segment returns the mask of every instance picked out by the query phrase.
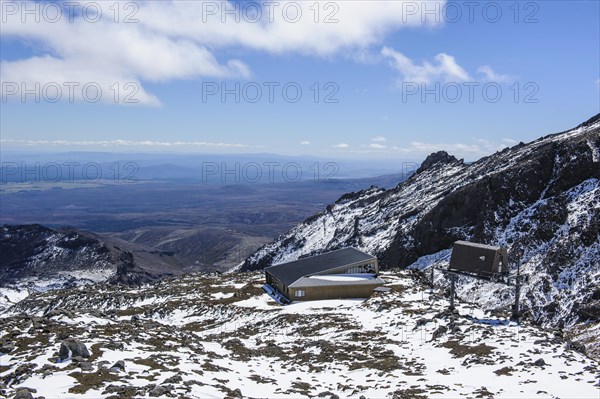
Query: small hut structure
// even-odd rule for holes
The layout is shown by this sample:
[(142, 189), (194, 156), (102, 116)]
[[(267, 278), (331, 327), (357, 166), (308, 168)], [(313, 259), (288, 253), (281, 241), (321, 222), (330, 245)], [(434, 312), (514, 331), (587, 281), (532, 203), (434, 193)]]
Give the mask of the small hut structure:
[(448, 270), (462, 274), (472, 275), (477, 277), (490, 278), (507, 275), (509, 271), (508, 256), (507, 249), (503, 247), (492, 246), (464, 241), (456, 241), (453, 246), (450, 262)]

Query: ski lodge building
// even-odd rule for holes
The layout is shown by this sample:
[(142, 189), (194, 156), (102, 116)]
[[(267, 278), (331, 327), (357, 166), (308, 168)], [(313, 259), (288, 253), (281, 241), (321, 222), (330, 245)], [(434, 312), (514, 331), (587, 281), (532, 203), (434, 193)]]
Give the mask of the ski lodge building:
[(268, 294), (283, 303), (298, 301), (351, 298), (366, 298), (372, 295), (374, 289), (383, 285), (384, 281), (378, 276), (379, 270), (377, 258), (354, 248), (346, 248), (304, 258), (287, 263), (280, 264), (265, 268), (266, 284), (262, 287)]

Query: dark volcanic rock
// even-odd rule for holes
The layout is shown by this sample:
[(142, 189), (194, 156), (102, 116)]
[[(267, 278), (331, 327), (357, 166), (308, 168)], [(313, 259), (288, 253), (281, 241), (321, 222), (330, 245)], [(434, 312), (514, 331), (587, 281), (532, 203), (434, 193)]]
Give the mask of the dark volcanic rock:
[(78, 340), (72, 338), (68, 338), (70, 339), (63, 340), (59, 352), (59, 360), (63, 361), (71, 357), (79, 356), (83, 358), (87, 358), (91, 356), (87, 348), (83, 343)]
[(437, 339), (447, 333), (448, 329), (447, 327), (442, 325), (443, 326), (439, 326), (432, 334), (432, 338), (431, 339), (432, 341)]
[(14, 344), (13, 344), (9, 342), (4, 342), (0, 343), (0, 353), (8, 354), (8, 353), (12, 352), (15, 348)]
[(120, 256), (116, 274), (107, 281), (112, 284), (139, 285), (145, 284), (159, 279), (165, 275), (161, 274), (153, 273), (141, 267), (134, 262), (133, 253), (127, 252)]
[(162, 397), (169, 393), (172, 389), (172, 386), (168, 385), (167, 386), (161, 385), (154, 387), (149, 393), (149, 397)]
[(582, 354), (586, 355), (586, 350), (585, 345), (578, 341), (568, 341), (565, 348), (573, 350)]
[(110, 369), (110, 370), (117, 371), (125, 371), (125, 362), (122, 360), (118, 360)]
[(78, 365), (82, 371), (91, 371), (93, 370), (93, 366), (91, 362), (80, 362)]
[[(429, 155), (422, 163), (420, 167), (417, 169), (416, 174), (418, 174), (430, 168), (434, 165), (439, 164), (448, 164), (452, 163), (459, 162), (454, 156), (450, 155), (445, 151), (439, 151)], [(462, 159), (460, 162), (462, 163)]]
[(89, 270), (100, 267), (105, 267), (111, 263), (111, 255), (109, 249), (90, 233), (76, 232), (70, 229), (56, 230), (35, 224), (18, 226), (6, 225), (0, 226), (0, 282), (14, 281), (20, 278), (32, 275), (44, 275), (51, 271)]
[(34, 398), (32, 394), (32, 392), (37, 392), (34, 390), (32, 390), (28, 388), (18, 388), (15, 393), (15, 394), (12, 399), (32, 399)]
[[(53, 229), (35, 224), (33, 225), (0, 225), (0, 286), (7, 284), (17, 284), (19, 280), (28, 277), (35, 277), (39, 279), (51, 279), (51, 288), (65, 288), (83, 283), (105, 281), (108, 276), (116, 272), (114, 282), (136, 284), (170, 276), (182, 274), (184, 266), (177, 257), (139, 244), (126, 242), (117, 238), (66, 228)], [(68, 277), (72, 273), (79, 277)], [(92, 274), (95, 278), (86, 278)]]

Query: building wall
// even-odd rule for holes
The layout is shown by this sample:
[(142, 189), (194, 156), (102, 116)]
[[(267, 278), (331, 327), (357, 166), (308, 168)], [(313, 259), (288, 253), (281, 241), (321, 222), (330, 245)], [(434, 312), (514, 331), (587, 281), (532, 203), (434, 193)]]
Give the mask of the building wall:
[[(330, 299), (353, 298), (369, 298), (373, 292), (373, 289), (383, 284), (366, 284), (364, 285), (327, 286), (321, 287), (291, 288), (289, 294), (289, 299), (293, 301), (300, 301), (319, 300)], [(295, 296), (295, 290), (304, 290), (306, 296), (300, 297)]]
[(291, 301), (290, 295), (289, 288), (285, 285), (278, 279), (272, 276), (269, 272), (265, 272), (266, 278), (266, 283), (270, 285), (274, 288), (281, 294)]

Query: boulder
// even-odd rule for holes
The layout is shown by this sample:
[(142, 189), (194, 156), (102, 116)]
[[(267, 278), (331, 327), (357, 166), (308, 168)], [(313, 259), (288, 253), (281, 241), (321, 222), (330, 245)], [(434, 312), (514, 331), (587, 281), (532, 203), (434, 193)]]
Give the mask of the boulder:
[(12, 352), (15, 348), (15, 346), (11, 343), (7, 342), (3, 342), (5, 343), (0, 344), (0, 353), (8, 354), (8, 353)]
[(17, 388), (17, 389), (14, 396), (13, 395), (13, 399), (33, 399), (33, 396), (31, 391), (36, 392), (35, 390), (32, 390), (28, 388)]
[(447, 333), (448, 329), (446, 326), (442, 325), (441, 325), (433, 332), (432, 337), (432, 341), (437, 339)]
[(119, 360), (109, 369), (112, 371), (125, 371), (125, 364), (123, 360)]
[(586, 355), (586, 349), (585, 345), (578, 341), (567, 341), (566, 348), (567, 349), (573, 350), (582, 354)]
[(171, 391), (172, 387), (171, 386), (167, 386), (159, 385), (154, 388), (149, 392), (149, 396), (152, 397), (162, 397), (164, 396)]
[(177, 374), (164, 380), (163, 384), (177, 384), (182, 382), (182, 376)]
[(91, 371), (93, 370), (93, 366), (91, 362), (81, 362), (80, 361), (79, 366), (82, 371)]
[(87, 348), (83, 343), (78, 340), (71, 338), (62, 341), (61, 346), (59, 352), (59, 360), (63, 361), (72, 357), (79, 356), (83, 358), (87, 358), (91, 356)]

